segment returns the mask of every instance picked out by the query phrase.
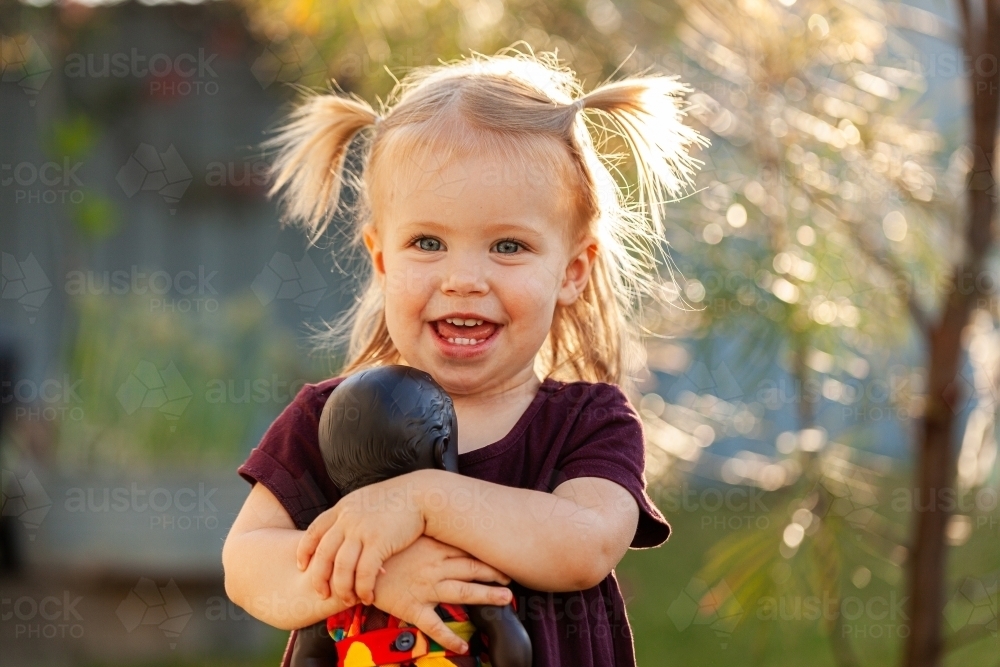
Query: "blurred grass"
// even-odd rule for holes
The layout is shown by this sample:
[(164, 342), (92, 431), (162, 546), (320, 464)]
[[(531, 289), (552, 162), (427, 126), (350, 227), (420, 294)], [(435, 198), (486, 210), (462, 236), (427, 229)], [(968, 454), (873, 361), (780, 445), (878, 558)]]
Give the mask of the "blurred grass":
[[(674, 530), (668, 542), (655, 550), (630, 550), (616, 569), (633, 631), (638, 666), (649, 667), (665, 664), (717, 664), (766, 665), (770, 667), (799, 666), (807, 655), (809, 665), (817, 667), (836, 666), (821, 620), (763, 620), (758, 617), (759, 608), (748, 608), (730, 636), (719, 636), (706, 624), (693, 623), (680, 631), (667, 610), (703, 566), (708, 550), (729, 532), (702, 527), (705, 516), (713, 522), (744, 514), (723, 511), (665, 513)], [(969, 573), (995, 573), (1000, 560), (1000, 513), (996, 509), (984, 516), (984, 526), (973, 530), (968, 542), (950, 550), (948, 565), (950, 574), (945, 599), (950, 600)], [(876, 626), (882, 626), (883, 637), (850, 638), (862, 665), (893, 665), (898, 663), (903, 640), (897, 635), (885, 638), (886, 624), (897, 625), (906, 620), (871, 620), (863, 618), (846, 623), (853, 634), (878, 632)], [(997, 664), (998, 637), (983, 633), (979, 639), (949, 653), (944, 664), (959, 667)], [(844, 597), (852, 596), (865, 601), (877, 596), (888, 600), (893, 593), (898, 601), (904, 597), (905, 572), (900, 568), (898, 582), (892, 586), (876, 577), (861, 591), (846, 580), (842, 588)], [(783, 507), (776, 493), (764, 504), (780, 509), (770, 515), (773, 524)], [(864, 563), (845, 563), (846, 574)], [(991, 605), (994, 622), (996, 618), (996, 594), (994, 590)], [(949, 624), (945, 621), (945, 637), (950, 634)], [(892, 632), (903, 633), (907, 629), (896, 627)]]
[[(67, 350), (65, 364), (72, 378), (86, 378), (79, 390), (82, 419), (65, 421), (58, 437), (59, 456), (64, 466), (78, 468), (103, 466), (142, 467), (155, 463), (228, 466), (240, 460), (255, 434), (262, 433), (304, 382), (322, 379), (322, 371), (302, 360), (294, 334), (276, 324), (268, 311), (249, 290), (238, 296), (215, 302), (215, 311), (187, 313), (156, 307), (156, 300), (133, 294), (122, 298), (84, 294), (72, 301), (79, 319)], [(154, 379), (173, 382), (166, 390), (182, 395), (174, 411), (144, 407), (124, 411), (123, 391), (137, 383), (143, 363), (153, 369)], [(176, 375), (168, 376), (169, 369), (176, 369)]]

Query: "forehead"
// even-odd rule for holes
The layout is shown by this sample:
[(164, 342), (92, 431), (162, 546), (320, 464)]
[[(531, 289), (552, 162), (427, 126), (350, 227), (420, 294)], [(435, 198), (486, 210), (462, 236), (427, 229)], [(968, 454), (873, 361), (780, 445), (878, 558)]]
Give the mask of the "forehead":
[(473, 222), (498, 226), (506, 224), (526, 224), (551, 227), (563, 234), (569, 231), (572, 215), (568, 190), (569, 152), (552, 138), (513, 142), (508, 138), (506, 143), (496, 139), (478, 142), (474, 145), (416, 144), (385, 152), (395, 158), (379, 170), (378, 177), (373, 183), (373, 212), (380, 228), (403, 226), (413, 222), (432, 221), (468, 228)]

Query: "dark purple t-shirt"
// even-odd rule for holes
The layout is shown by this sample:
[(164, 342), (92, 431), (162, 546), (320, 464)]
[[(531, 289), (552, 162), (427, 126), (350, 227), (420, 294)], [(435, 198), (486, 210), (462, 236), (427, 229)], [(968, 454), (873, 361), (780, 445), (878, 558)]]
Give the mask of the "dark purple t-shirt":
[[(507, 486), (550, 492), (567, 480), (580, 477), (598, 477), (612, 480), (629, 491), (637, 502), (641, 513), (631, 548), (657, 547), (667, 539), (671, 528), (645, 492), (644, 462), (645, 454), (641, 421), (622, 391), (613, 384), (579, 382), (565, 383), (546, 378), (529, 406), (509, 433), (496, 443), (458, 455), (461, 474)], [(509, 585), (533, 646), (533, 667), (618, 667), (635, 665), (634, 646), (622, 595), (613, 571), (598, 585), (584, 591), (556, 593), (535, 591), (513, 582)], [(343, 378), (335, 378), (304, 387), (270, 427), (238, 472), (252, 484), (259, 481), (278, 498), (299, 529), (305, 529), (317, 515), (335, 504), (341, 494), (326, 474), (318, 443), (318, 421), (327, 397)], [(294, 634), (290, 638), (281, 666), (288, 666)]]

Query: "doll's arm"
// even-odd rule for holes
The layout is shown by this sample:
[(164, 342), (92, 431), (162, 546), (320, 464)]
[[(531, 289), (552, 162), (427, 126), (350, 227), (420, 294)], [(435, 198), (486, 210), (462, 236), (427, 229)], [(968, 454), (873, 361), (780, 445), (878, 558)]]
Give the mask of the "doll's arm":
[(335, 642), (327, 630), (327, 625), (325, 621), (321, 621), (313, 625), (297, 631), (290, 661), (290, 667), (336, 667), (338, 663), (338, 655)]
[(279, 501), (263, 484), (256, 483), (238, 515), (225, 541), (222, 552), (226, 592), (231, 600), (259, 620), (279, 629), (292, 630), (312, 625), (347, 607), (338, 597), (321, 598), (310, 583), (308, 572), (300, 571), (296, 565), (296, 550), (303, 532), (295, 528), (293, 521)]
[(493, 667), (532, 667), (532, 646), (528, 634), (511, 604), (502, 606), (482, 605), (466, 605), (470, 619), (477, 629), (488, 637), (490, 662)]
[(580, 477), (563, 482), (551, 493), (504, 486), (440, 470), (414, 471), (415, 494), (426, 520), (425, 534), (463, 550), (502, 571), (523, 585), (537, 590), (554, 592), (582, 590), (595, 586), (607, 576), (625, 554), (635, 533), (639, 518), (638, 505), (630, 492), (615, 482), (598, 477)]

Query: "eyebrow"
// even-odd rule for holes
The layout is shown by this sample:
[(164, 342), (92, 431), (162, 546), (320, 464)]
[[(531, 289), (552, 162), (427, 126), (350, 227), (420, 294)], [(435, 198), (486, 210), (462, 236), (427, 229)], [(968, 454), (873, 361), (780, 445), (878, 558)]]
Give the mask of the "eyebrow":
[[(505, 233), (538, 238), (542, 236), (533, 226), (519, 223), (501, 222), (486, 224), (485, 228), (486, 234), (503, 234)], [(413, 229), (425, 229), (431, 231), (441, 231), (449, 229), (449, 226), (434, 220), (416, 220), (404, 222), (400, 225), (399, 230), (403, 232), (409, 231)]]

